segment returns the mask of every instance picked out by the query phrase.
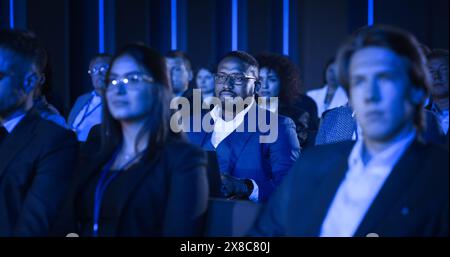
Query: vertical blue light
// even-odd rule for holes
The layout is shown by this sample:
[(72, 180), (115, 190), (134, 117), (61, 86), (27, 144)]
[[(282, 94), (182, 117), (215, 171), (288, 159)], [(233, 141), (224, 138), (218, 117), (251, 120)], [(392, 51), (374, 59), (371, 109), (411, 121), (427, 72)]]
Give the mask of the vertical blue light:
[(371, 26), (374, 24), (374, 0), (368, 0), (368, 25)]
[(104, 10), (104, 0), (99, 0), (99, 6), (98, 11), (99, 11), (98, 15), (99, 19), (98, 21), (99, 27), (99, 53), (104, 53), (105, 49), (105, 29)]
[(232, 6), (231, 25), (232, 23), (231, 32), (232, 30), (231, 41), (232, 39), (231, 45), (232, 51), (238, 50), (238, 0), (232, 0), (231, 4), (232, 4), (231, 8)]
[(172, 50), (176, 50), (177, 48), (177, 0), (171, 0), (171, 48)]
[(10, 28), (14, 28), (14, 0), (10, 0), (10, 7), (9, 5), (10, 9)]
[(285, 55), (289, 55), (289, 28), (290, 26), (289, 21), (290, 17), (289, 0), (283, 0), (283, 54)]

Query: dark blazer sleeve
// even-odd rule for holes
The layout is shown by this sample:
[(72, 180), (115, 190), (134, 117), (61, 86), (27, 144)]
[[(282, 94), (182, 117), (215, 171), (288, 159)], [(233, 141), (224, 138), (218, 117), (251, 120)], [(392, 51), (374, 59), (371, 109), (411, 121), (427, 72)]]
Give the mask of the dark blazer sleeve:
[(48, 234), (40, 234), (49, 230), (56, 216), (70, 183), (72, 172), (77, 155), (77, 143), (74, 134), (70, 131), (57, 127), (56, 129), (52, 123), (52, 127), (44, 126), (38, 127), (38, 131), (47, 133), (51, 133), (52, 136), (46, 136), (46, 141), (43, 143), (39, 158), (35, 162), (35, 173), (30, 187), (28, 191), (14, 229), (13, 236), (45, 236)]
[(203, 234), (209, 193), (206, 171), (206, 155), (201, 149), (186, 143), (179, 143), (173, 145), (166, 155), (169, 162), (170, 175), (169, 182), (169, 193), (163, 226), (163, 236), (199, 236)]
[(259, 192), (259, 200), (266, 201), (275, 188), (282, 180), (289, 170), (300, 156), (300, 149), (299, 142), (297, 137), (294, 122), (289, 118), (280, 116), (278, 130), (278, 139), (273, 143), (269, 144), (269, 151), (272, 176), (272, 180), (257, 180), (255, 181), (258, 186)]

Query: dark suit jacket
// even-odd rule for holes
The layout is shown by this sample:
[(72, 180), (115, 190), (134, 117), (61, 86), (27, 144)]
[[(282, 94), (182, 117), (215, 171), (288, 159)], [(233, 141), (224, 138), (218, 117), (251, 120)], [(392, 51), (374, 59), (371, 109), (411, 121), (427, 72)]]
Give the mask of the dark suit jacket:
[(85, 94), (84, 94), (77, 98), (77, 99), (69, 114), (67, 121), (67, 125), (70, 127), (72, 127), (73, 123), (78, 115), (86, 104), (87, 104), (92, 97), (92, 92), (90, 92)]
[[(276, 141), (272, 143), (260, 143), (260, 136), (270, 134), (262, 131), (257, 128), (256, 132), (250, 132), (242, 127), (248, 128), (250, 111), (244, 117), (244, 121), (237, 130), (232, 133), (221, 142), (215, 150), (217, 154), (220, 170), (220, 172), (228, 174), (235, 177), (253, 179), (259, 187), (259, 200), (265, 201), (287, 173), (299, 156), (300, 148), (295, 129), (295, 125), (291, 119), (280, 115), (276, 117), (278, 121), (278, 137)], [(209, 151), (214, 151), (211, 141), (212, 132), (208, 133), (202, 130), (201, 132), (191, 132), (187, 134), (191, 142)], [(266, 115), (266, 124), (270, 121), (270, 116), (275, 114), (259, 107), (255, 104), (252, 108), (256, 108), (261, 111), (255, 111), (257, 119), (260, 112)], [(273, 123), (271, 129), (273, 131)]]
[[(101, 207), (101, 217), (104, 221), (99, 223), (99, 236), (197, 236), (202, 234), (208, 198), (208, 184), (206, 174), (206, 156), (202, 150), (187, 143), (185, 139), (174, 139), (158, 152), (152, 160), (142, 160), (133, 168), (122, 172), (108, 187), (104, 194)], [(103, 166), (112, 156), (114, 149), (108, 149), (98, 155), (82, 161), (79, 166), (67, 199), (51, 234), (64, 236), (68, 233), (77, 233), (83, 236), (92, 236), (92, 206), (94, 193), (88, 190), (89, 185), (98, 183), (98, 178)], [(88, 191), (88, 201), (86, 197), (86, 191)], [(80, 205), (87, 208), (81, 209)]]
[[(406, 151), (395, 166), (357, 229), (355, 236), (365, 236), (370, 233), (377, 233), (380, 237), (401, 236), (448, 236), (449, 214), (449, 180), (448, 152), (437, 146), (420, 144), (417, 140)], [(323, 222), (335, 195), (348, 170), (347, 160), (353, 145), (352, 141), (316, 147), (304, 153), (264, 209), (250, 234), (260, 236), (318, 236)]]
[(35, 110), (31, 110), (17, 125), (11, 133), (0, 143), (0, 236), (44, 236), (48, 234), (50, 226), (54, 220), (64, 195), (70, 183), (70, 179), (76, 159), (77, 143), (75, 136), (72, 132), (41, 118)]

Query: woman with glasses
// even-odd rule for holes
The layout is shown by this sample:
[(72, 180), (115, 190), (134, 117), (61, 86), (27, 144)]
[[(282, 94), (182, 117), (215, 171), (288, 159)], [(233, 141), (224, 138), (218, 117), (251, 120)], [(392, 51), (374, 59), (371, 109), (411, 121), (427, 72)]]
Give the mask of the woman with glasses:
[(55, 225), (55, 233), (59, 234), (76, 233), (82, 236), (197, 236), (202, 234), (204, 217), (207, 208), (208, 190), (206, 172), (206, 157), (200, 149), (188, 144), (183, 135), (171, 131), (169, 102), (171, 97), (171, 90), (168, 82), (164, 60), (160, 54), (142, 45), (133, 44), (125, 47), (114, 56), (106, 76), (107, 84), (104, 93), (104, 118), (102, 126), (102, 146), (99, 154), (83, 161), (79, 169), (66, 205)]

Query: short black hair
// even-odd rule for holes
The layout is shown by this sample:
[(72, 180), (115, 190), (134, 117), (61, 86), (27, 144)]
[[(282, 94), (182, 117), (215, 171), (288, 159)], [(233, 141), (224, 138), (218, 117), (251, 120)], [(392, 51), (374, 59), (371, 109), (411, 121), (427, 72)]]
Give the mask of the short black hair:
[(243, 51), (231, 51), (224, 55), (220, 60), (218, 64), (224, 60), (228, 58), (235, 58), (240, 60), (246, 64), (247, 66), (247, 71), (252, 68), (255, 74), (254, 74), (258, 79), (259, 75), (259, 64), (257, 60), (251, 55)]
[(89, 66), (91, 66), (96, 60), (101, 59), (109, 59), (107, 60), (111, 61), (113, 56), (107, 53), (98, 53), (100, 54), (96, 54), (91, 60)]
[(39, 71), (42, 72), (46, 69), (48, 59), (46, 50), (42, 46), (33, 32), (25, 30), (7, 29), (2, 29), (0, 32), (0, 48), (3, 48), (13, 52), (36, 66)]
[(192, 65), (190, 59), (186, 53), (182, 51), (178, 50), (172, 50), (167, 53), (165, 57), (168, 58), (181, 58), (183, 61), (185, 65), (188, 70), (192, 70)]
[(448, 50), (442, 49), (432, 49), (428, 55), (427, 54), (427, 59), (428, 61), (432, 59), (445, 59), (447, 62), (448, 63), (449, 58), (449, 54)]
[(251, 55), (246, 52), (242, 51), (231, 51), (224, 55), (220, 60), (221, 61), (227, 58), (236, 58), (244, 62), (249, 66), (253, 66), (259, 69), (259, 64), (257, 60)]

